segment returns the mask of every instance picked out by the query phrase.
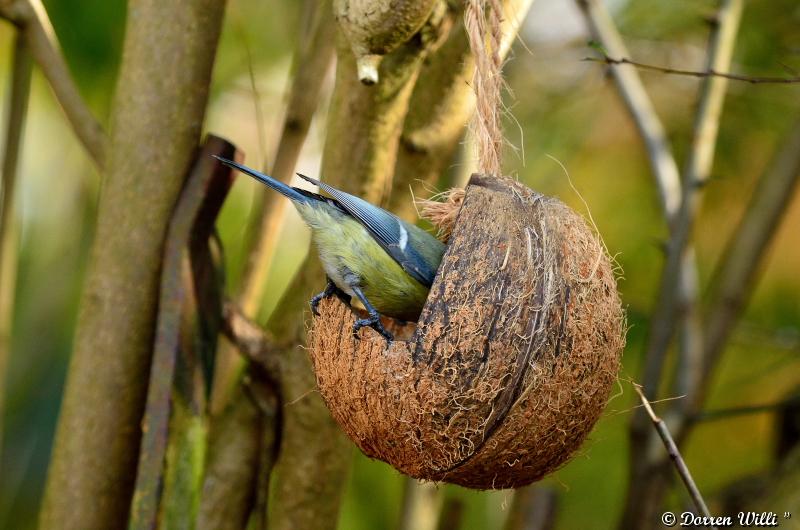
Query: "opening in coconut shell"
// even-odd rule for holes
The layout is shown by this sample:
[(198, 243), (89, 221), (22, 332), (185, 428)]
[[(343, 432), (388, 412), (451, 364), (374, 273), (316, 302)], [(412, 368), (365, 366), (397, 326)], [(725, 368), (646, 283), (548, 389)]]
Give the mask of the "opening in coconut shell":
[(350, 331), (357, 315), (335, 297), (322, 302), (308, 341), (319, 390), (336, 421), (367, 456), (377, 458), (414, 477), (481, 489), (519, 487), (534, 482), (565, 463), (587, 436), (604, 408), (615, 379), (624, 342), (624, 317), (610, 260), (600, 240), (589, 228), (582, 217), (556, 199), (543, 196), (510, 179), (473, 175), (449, 244), (418, 323), (412, 324), (391, 323), (398, 339), (389, 344), (371, 329), (363, 328), (357, 341)]

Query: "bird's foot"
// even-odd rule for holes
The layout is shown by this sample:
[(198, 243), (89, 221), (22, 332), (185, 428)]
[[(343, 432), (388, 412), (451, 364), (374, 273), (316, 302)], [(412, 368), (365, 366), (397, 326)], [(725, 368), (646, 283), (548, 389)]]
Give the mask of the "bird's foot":
[(318, 307), (321, 300), (329, 297), (335, 295), (343, 301), (346, 305), (350, 305), (351, 297), (343, 291), (332, 281), (328, 279), (325, 289), (321, 292), (312, 297), (309, 303), (313, 314), (319, 317)]
[(376, 313), (371, 315), (367, 318), (356, 320), (353, 326), (353, 334), (356, 339), (360, 339), (357, 332), (363, 327), (370, 327), (377, 332), (387, 340), (387, 342), (392, 342), (394, 339), (393, 335), (387, 330), (386, 330), (381, 321), (379, 315)]

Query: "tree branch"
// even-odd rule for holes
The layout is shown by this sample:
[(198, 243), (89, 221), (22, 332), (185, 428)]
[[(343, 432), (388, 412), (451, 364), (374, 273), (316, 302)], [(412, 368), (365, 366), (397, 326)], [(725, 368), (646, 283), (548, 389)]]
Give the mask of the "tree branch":
[(800, 179), (800, 120), (794, 125), (770, 168), (760, 180), (742, 219), (729, 244), (712, 282), (711, 297), (712, 302), (708, 314), (706, 326), (707, 331), (703, 349), (703, 368), (700, 387), (693, 404), (695, 410), (699, 409), (705, 398), (705, 389), (733, 328), (753, 289), (759, 267), (784, 213), (788, 207)]
[(247, 527), (247, 522), (254, 504), (254, 495), (259, 464), (259, 453), (263, 422), (262, 412), (253, 400), (249, 398), (241, 384), (236, 387), (225, 409), (218, 415), (212, 417), (210, 422), (208, 454), (197, 521), (197, 530), (239, 530)]
[[(198, 530), (237, 530), (248, 527), (248, 521), (253, 516), (260, 520), (265, 514), (265, 499), (259, 498), (264, 477), (268, 479), (277, 454), (277, 434), (280, 430), (281, 405), (272, 380), (252, 365), (243, 379), (236, 385), (235, 390), (224, 410), (217, 416), (211, 417), (208, 455), (197, 522)], [(260, 529), (266, 526), (256, 525)]]
[[(280, 454), (277, 460), (271, 495), (270, 528), (280, 530), (299, 528), (332, 529), (336, 526), (340, 501), (353, 447), (331, 417), (316, 388), (316, 383), (308, 356), (302, 345), (306, 331), (304, 316), (310, 294), (324, 281), (324, 274), (315, 256), (310, 256), (296, 275), (270, 319), (268, 330), (274, 335), (277, 354), (287, 360), (281, 364), (281, 399), (284, 404)], [(342, 182), (331, 183), (338, 187)]]
[[(630, 65), (621, 64), (610, 67), (618, 89), (646, 144), (653, 173), (656, 178), (662, 207), (670, 229), (670, 253), (674, 247), (680, 246), (680, 253), (670, 257), (663, 276), (661, 294), (673, 297), (673, 305), (683, 310), (677, 315), (674, 309), (667, 313), (659, 300), (655, 306), (655, 314), (648, 333), (643, 380), (645, 395), (654, 396), (661, 378), (661, 371), (676, 321), (680, 322), (680, 352), (675, 381), (678, 390), (691, 392), (699, 379), (702, 342), (701, 328), (697, 311), (698, 279), (694, 253), (688, 242), (688, 231), (682, 235), (680, 222), (693, 221), (696, 207), (682, 211), (697, 194), (695, 185), (681, 186), (677, 165), (667, 142), (665, 133), (635, 69)], [(625, 512), (621, 524), (622, 528), (649, 527), (667, 486), (659, 459), (653, 460), (653, 436), (644, 413), (636, 412), (631, 427), (630, 480)], [(697, 118), (691, 154), (686, 170), (686, 182), (692, 183), (700, 179), (707, 180), (714, 148), (719, 115), (726, 79), (707, 78), (701, 91), (701, 103)], [(606, 56), (625, 57), (629, 55), (609, 13), (598, 0), (577, 0), (586, 17), (594, 38), (600, 42)], [(712, 34), (709, 55), (709, 69), (727, 70), (739, 14), (723, 10)], [(669, 291), (664, 290), (664, 278), (670, 278)]]
[(583, 61), (596, 62), (611, 65), (631, 65), (637, 68), (666, 74), (695, 77), (697, 78), (720, 77), (730, 80), (744, 82), (754, 84), (789, 84), (800, 83), (800, 76), (783, 77), (767, 76), (753, 76), (721, 72), (711, 69), (703, 71), (697, 71), (687, 70), (648, 64), (632, 60), (626, 57), (614, 58), (604, 54), (603, 58), (587, 57)]
[(39, 0), (0, 0), (0, 16), (14, 23), (24, 37), (33, 58), (44, 74), (74, 131), (98, 169), (103, 170), (106, 164), (106, 156), (108, 149), (108, 139), (102, 127), (94, 117), (81, 96), (60, 50), (55, 34), (44, 7)]
[[(190, 246), (194, 240), (207, 244), (217, 215), (232, 182), (230, 169), (216, 163), (212, 155), (235, 158), (235, 146), (217, 137), (209, 137), (199, 151), (169, 223), (160, 283), (157, 324), (145, 413), (142, 421), (143, 429), (129, 528), (135, 530), (155, 528), (160, 513), (165, 513), (168, 521), (178, 508), (186, 516), (187, 508), (195, 504), (185, 496), (193, 494), (193, 488), (170, 488), (170, 481), (165, 479), (165, 465), (169, 445), (177, 461), (170, 471), (182, 464), (180, 451), (184, 451), (189, 461), (194, 454), (192, 444), (182, 445), (184, 432), (190, 428), (191, 417), (205, 409), (204, 404), (196, 402), (198, 396), (205, 396), (205, 392), (192, 388), (201, 364), (200, 353), (195, 350), (205, 311), (219, 313), (219, 304), (207, 304), (206, 308), (196, 294), (217, 280), (216, 274), (194, 275), (192, 271), (201, 269), (202, 265), (190, 263)], [(175, 477), (178, 481), (194, 479), (194, 472)], [(191, 375), (180, 379), (176, 374), (179, 368)], [(214, 341), (217, 334), (212, 330)]]
[(112, 132), (109, 163), (98, 207), (97, 227), (82, 296), (82, 303), (40, 519), (40, 527), (88, 530), (126, 527), (134, 479), (153, 343), (161, 261), (167, 227), (186, 175), (196, 155), (205, 110), (213, 62), (223, 16), (223, 0), (193, 0), (178, 2), (130, 0), (121, 66), (111, 113)]
[(280, 381), (280, 359), (277, 354), (274, 342), (260, 326), (249, 319), (232, 301), (227, 300), (223, 307), (223, 332), (244, 357), (260, 365), (274, 381)]
[(251, 399), (257, 404), (262, 415), (262, 425), (258, 457), (257, 473), (254, 494), (255, 502), (251, 519), (254, 523), (253, 529), (265, 530), (269, 528), (270, 487), (281, 444), (282, 426), (282, 404), (279, 393), (279, 387), (271, 377), (251, 365), (247, 375), (241, 382)]
[[(304, 16), (293, 58), (293, 75), (288, 91), (288, 100), (274, 163), (271, 169), (264, 168), (271, 175), (285, 183), (289, 183), (309, 130), (312, 119), (320, 104), (323, 83), (333, 58), (335, 31), (335, 25), (329, 0), (306, 0), (303, 7)], [(288, 201), (282, 196), (259, 185), (256, 192), (258, 200), (245, 232), (245, 263), (237, 298), (237, 302), (244, 316), (257, 316), (283, 223)], [(241, 357), (224, 345), (218, 352), (212, 408), (213, 412), (221, 410), (228, 398), (227, 394), (235, 383), (235, 379), (241, 375)]]
[(437, 484), (430, 482), (420, 482), (411, 477), (405, 477), (402, 503), (400, 513), (400, 519), (397, 526), (398, 530), (437, 530), (441, 512), (444, 502), (444, 493)]
[[(411, 94), (420, 75), (424, 60), (441, 45), (444, 36), (450, 34), (452, 22), (456, 14), (450, 11), (443, 15), (436, 7), (433, 13), (439, 13), (420, 30), (419, 35), (382, 59), (380, 66), (380, 81), (375, 86), (364, 86), (353, 73), (355, 69), (355, 59), (345, 38), (339, 34), (337, 41), (338, 57), (336, 83), (328, 122), (341, 123), (342, 130), (327, 134), (323, 164), (333, 168), (346, 167), (352, 163), (356, 172), (364, 178), (360, 188), (353, 191), (374, 203), (383, 203), (389, 199), (399, 148), (398, 142), (410, 108)], [(351, 176), (325, 174), (326, 178), (347, 180)], [(353, 135), (352, 130), (364, 132)]]
[(18, 255), (18, 235), (15, 216), (15, 190), (20, 156), (30, 91), (32, 68), (31, 58), (21, 35), (17, 34), (15, 38), (7, 109), (8, 115), (2, 161), (2, 179), (0, 183), (0, 457), (2, 453), (3, 426), (5, 395), (7, 387), (7, 368), (9, 363), (16, 288), (16, 278)]
[[(634, 69), (611, 65), (611, 72), (617, 88), (645, 143), (651, 167), (657, 186), (662, 209), (671, 233), (675, 230), (675, 220), (682, 198), (682, 188), (676, 161), (668, 142), (664, 128), (638, 74)], [(592, 35), (609, 54), (626, 57), (629, 53), (609, 13), (600, 0), (577, 0), (590, 28)], [(681, 299), (687, 301), (696, 299), (698, 289), (696, 267), (693, 250), (688, 249), (684, 257), (683, 265), (677, 287)], [(645, 393), (650, 396), (660, 377), (660, 370), (666, 350), (656, 356), (654, 351), (646, 357), (646, 366), (643, 378)], [(682, 323), (682, 347), (693, 350), (702, 341), (698, 338), (699, 328), (695, 318), (687, 318)], [(643, 447), (651, 431), (647, 430), (644, 417), (640, 414), (634, 417), (633, 437), (640, 439), (633, 442), (634, 454), (640, 453), (635, 447)], [(662, 329), (655, 329), (655, 319), (648, 337), (660, 337)], [(693, 367), (685, 362), (678, 373), (690, 373)], [(667, 341), (673, 333), (671, 329)]]
[[(671, 411), (677, 424), (678, 439), (682, 440), (685, 433), (682, 425), (691, 412), (688, 406), (699, 392), (702, 372), (703, 339), (698, 306), (698, 282), (694, 254), (690, 241), (695, 219), (701, 204), (704, 184), (708, 181), (712, 166), (720, 118), (728, 80), (720, 77), (705, 78), (701, 86), (692, 141), (684, 173), (684, 182), (680, 207), (671, 224), (671, 235), (667, 249), (667, 258), (661, 278), (646, 345), (643, 376), (643, 393), (653, 398), (657, 392), (666, 356), (676, 324), (680, 325), (681, 340), (675, 381), (676, 389), (687, 393), (687, 399), (675, 404)], [(628, 499), (623, 525), (630, 525), (634, 513), (638, 510), (638, 525), (649, 526), (656, 515), (667, 487), (668, 467), (652, 450), (652, 438), (644, 435), (644, 422), (642, 413), (636, 413), (632, 427), (632, 436), (642, 441), (633, 456), (639, 460), (632, 464), (637, 477), (650, 477), (647, 485), (631, 484), (640, 491)], [(709, 38), (707, 69), (727, 70), (730, 65), (743, 5), (742, 0), (723, 0)], [(644, 502), (636, 497), (645, 497)]]

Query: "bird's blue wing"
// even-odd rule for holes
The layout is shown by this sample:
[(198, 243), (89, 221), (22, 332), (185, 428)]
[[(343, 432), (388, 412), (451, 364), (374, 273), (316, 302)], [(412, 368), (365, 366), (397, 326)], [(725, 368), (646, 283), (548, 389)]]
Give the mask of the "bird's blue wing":
[[(361, 223), (386, 252), (411, 276), (427, 288), (432, 285), (438, 265), (432, 267), (412, 244), (412, 240), (409, 232), (417, 227), (409, 226), (395, 215), (360, 198), (337, 189), (317, 180), (298, 173), (298, 176), (315, 185), (335, 199), (343, 209)], [(439, 242), (430, 236), (434, 241)]]

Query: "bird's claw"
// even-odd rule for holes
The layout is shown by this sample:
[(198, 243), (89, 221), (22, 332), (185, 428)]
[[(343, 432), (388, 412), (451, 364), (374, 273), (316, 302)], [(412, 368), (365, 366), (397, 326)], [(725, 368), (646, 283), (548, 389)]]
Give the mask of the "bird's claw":
[(324, 299), (334, 295), (341, 299), (346, 305), (349, 305), (351, 297), (338, 288), (329, 278), (325, 288), (325, 289), (311, 298), (309, 302), (313, 315), (320, 316), (318, 309), (319, 303)]
[(327, 294), (327, 290), (317, 294), (312, 297), (309, 303), (311, 309), (314, 316), (320, 316), (318, 309), (319, 304), (321, 300), (331, 295)]
[(353, 326), (353, 335), (355, 339), (360, 340), (358, 332), (362, 327), (370, 327), (380, 334), (381, 336), (385, 338), (387, 342), (393, 342), (394, 338), (392, 334), (387, 330), (386, 330), (381, 321), (379, 315), (375, 314), (367, 318), (356, 320)]

